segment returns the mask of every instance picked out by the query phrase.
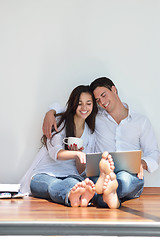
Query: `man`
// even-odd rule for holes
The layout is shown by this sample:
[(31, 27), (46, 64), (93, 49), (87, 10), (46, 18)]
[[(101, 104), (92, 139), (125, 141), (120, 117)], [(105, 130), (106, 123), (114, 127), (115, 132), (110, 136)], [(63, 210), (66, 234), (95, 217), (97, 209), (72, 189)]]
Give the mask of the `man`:
[[(136, 150), (141, 149), (143, 153), (141, 164), (141, 170), (138, 175), (132, 174), (125, 171), (121, 171), (116, 174), (117, 179), (118, 183), (117, 194), (120, 200), (123, 201), (135, 198), (140, 196), (143, 190), (144, 183), (143, 174), (143, 168), (149, 172), (155, 171), (158, 167), (160, 154), (158, 148), (154, 133), (151, 125), (149, 121), (146, 117), (141, 114), (135, 112), (130, 109), (127, 104), (122, 103), (118, 95), (118, 92), (113, 82), (109, 79), (105, 77), (101, 77), (93, 81), (90, 86), (94, 94), (95, 98), (97, 102), (100, 107), (98, 114), (96, 118), (96, 127), (95, 131), (96, 135), (96, 152), (100, 152), (109, 151), (107, 152), (119, 151)], [(44, 120), (43, 129), (44, 134), (48, 137), (52, 136), (51, 135), (51, 128), (53, 124), (56, 128), (55, 119), (53, 115), (54, 111), (52, 110), (47, 113)]]

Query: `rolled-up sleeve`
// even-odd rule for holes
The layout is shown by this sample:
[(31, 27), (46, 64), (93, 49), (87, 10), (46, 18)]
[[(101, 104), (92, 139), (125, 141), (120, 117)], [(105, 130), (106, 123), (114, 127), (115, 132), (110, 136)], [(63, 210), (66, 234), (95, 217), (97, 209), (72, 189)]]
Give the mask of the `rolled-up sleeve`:
[(146, 117), (146, 119), (143, 126), (140, 140), (141, 146), (143, 153), (142, 159), (147, 163), (148, 169), (148, 170), (150, 173), (154, 171), (158, 168), (159, 164), (160, 157), (160, 153), (158, 147), (158, 146), (154, 132), (150, 122)]
[(49, 106), (48, 110), (54, 110), (57, 112), (55, 113), (60, 113), (65, 111), (65, 108), (62, 108), (59, 103), (53, 103), (53, 104)]
[(57, 161), (57, 155), (60, 150), (64, 149), (63, 140), (64, 136), (63, 129), (62, 132), (58, 133), (57, 134), (53, 136), (54, 137), (50, 140), (47, 139), (47, 145), (49, 156), (55, 161)]

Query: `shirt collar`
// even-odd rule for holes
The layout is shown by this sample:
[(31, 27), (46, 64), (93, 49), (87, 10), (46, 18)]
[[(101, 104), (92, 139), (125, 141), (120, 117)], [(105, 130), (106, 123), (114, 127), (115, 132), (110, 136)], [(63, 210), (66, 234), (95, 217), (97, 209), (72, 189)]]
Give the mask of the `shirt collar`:
[[(123, 104), (125, 107), (126, 108), (128, 109), (128, 115), (126, 119), (128, 119), (128, 120), (132, 118), (133, 117), (133, 113), (132, 109), (127, 105), (129, 104), (124, 103)], [(105, 115), (109, 118), (112, 118), (108, 112), (104, 109), (102, 107), (98, 106), (98, 110), (100, 114)]]
[(123, 103), (124, 107), (128, 109), (128, 115), (126, 119), (128, 119), (128, 120), (132, 118), (133, 117), (133, 113), (132, 109), (127, 105), (129, 104)]

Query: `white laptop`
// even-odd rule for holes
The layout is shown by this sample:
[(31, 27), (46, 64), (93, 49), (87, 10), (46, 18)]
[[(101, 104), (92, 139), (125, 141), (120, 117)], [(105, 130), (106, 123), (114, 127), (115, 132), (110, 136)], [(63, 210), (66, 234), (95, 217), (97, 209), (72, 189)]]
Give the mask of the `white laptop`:
[[(110, 153), (112, 156), (114, 162), (115, 168), (114, 172), (116, 173), (122, 170), (124, 170), (131, 173), (136, 174), (140, 172), (141, 159), (142, 151), (140, 150), (136, 150), (134, 151), (128, 151), (110, 152)], [(86, 154), (86, 173), (87, 177), (94, 176), (99, 176), (99, 161), (100, 161), (102, 157), (102, 153), (90, 153)]]

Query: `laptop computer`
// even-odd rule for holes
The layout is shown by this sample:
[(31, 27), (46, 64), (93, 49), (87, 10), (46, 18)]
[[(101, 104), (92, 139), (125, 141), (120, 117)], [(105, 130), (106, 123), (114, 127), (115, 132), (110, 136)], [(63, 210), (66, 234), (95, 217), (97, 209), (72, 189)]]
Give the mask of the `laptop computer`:
[[(140, 171), (141, 159), (142, 151), (140, 150), (137, 150), (133, 151), (126, 151), (110, 152), (110, 153), (112, 156), (114, 162), (115, 168), (114, 172), (116, 173), (122, 170), (135, 174), (139, 173)], [(102, 157), (102, 153), (90, 153), (86, 154), (86, 173), (87, 177), (94, 176), (99, 176), (99, 161), (100, 161)]]

